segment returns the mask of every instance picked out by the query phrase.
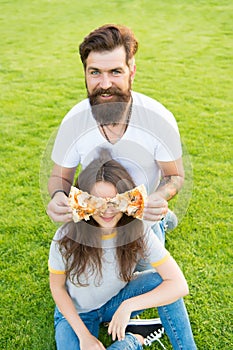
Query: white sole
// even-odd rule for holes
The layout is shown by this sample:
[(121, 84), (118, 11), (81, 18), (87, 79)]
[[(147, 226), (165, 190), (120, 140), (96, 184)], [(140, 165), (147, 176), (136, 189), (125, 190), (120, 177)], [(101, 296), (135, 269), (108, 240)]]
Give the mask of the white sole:
[(161, 322), (160, 318), (154, 318), (152, 319), (130, 319), (127, 325), (146, 325), (161, 324)]

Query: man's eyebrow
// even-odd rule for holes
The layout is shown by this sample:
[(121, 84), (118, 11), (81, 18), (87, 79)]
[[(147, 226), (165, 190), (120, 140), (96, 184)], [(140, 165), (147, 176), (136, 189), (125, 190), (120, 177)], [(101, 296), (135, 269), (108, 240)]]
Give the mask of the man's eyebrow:
[[(123, 68), (119, 66), (117, 67), (111, 68), (107, 70), (107, 71), (111, 72), (116, 70), (123, 71)], [(102, 69), (92, 66), (91, 66), (87, 68), (87, 71), (91, 71), (93, 70), (97, 71), (101, 71)]]
[(121, 67), (117, 67), (110, 69), (110, 71), (114, 71), (117, 70), (122, 71), (124, 69)]
[(87, 68), (88, 71), (93, 70), (98, 70), (99, 71), (101, 69), (94, 67), (91, 66)]

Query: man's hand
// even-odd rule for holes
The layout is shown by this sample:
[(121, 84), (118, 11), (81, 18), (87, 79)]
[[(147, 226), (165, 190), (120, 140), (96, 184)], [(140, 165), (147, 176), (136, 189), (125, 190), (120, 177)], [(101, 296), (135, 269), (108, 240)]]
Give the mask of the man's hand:
[(143, 219), (151, 221), (159, 221), (167, 214), (168, 210), (168, 202), (159, 194), (155, 192), (148, 196), (147, 201), (145, 204), (145, 206), (143, 214)]
[(145, 206), (143, 219), (151, 221), (159, 221), (167, 214), (168, 210), (168, 201), (174, 197), (179, 191), (182, 187), (184, 180), (184, 171), (182, 162), (182, 158), (180, 158), (175, 161), (167, 162), (158, 162), (159, 166), (161, 170), (162, 177), (159, 185), (155, 192), (151, 194), (148, 198), (147, 202)]
[[(51, 197), (53, 197), (49, 203), (47, 207), (47, 214), (53, 221), (58, 222), (68, 222), (72, 220), (72, 211), (68, 204), (68, 198), (64, 193), (55, 191), (64, 190), (68, 194), (73, 183), (74, 177), (76, 171), (76, 167), (72, 168), (65, 168), (56, 164), (54, 164), (48, 183), (48, 191)], [(55, 194), (53, 198), (54, 192)]]
[(72, 210), (69, 206), (68, 204), (68, 200), (67, 196), (63, 193), (59, 192), (55, 194), (55, 196), (50, 201), (47, 207), (47, 213), (52, 220), (56, 222), (68, 222), (72, 220)]

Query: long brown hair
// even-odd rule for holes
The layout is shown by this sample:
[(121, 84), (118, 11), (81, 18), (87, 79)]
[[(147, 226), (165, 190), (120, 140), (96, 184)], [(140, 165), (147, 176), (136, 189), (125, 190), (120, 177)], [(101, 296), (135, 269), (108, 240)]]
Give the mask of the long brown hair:
[(137, 51), (138, 47), (138, 42), (133, 33), (128, 27), (124, 26), (117, 25), (111, 24), (107, 24), (98, 28), (93, 31), (87, 36), (83, 40), (79, 47), (79, 51), (80, 55), (84, 68), (86, 68), (86, 61), (91, 51), (98, 52), (111, 51), (118, 47), (123, 46), (125, 50), (126, 54), (126, 64), (129, 65), (129, 60), (133, 58)]
[[(96, 281), (100, 281), (102, 276), (102, 232), (95, 220), (91, 217), (89, 221), (82, 221), (77, 223), (69, 222), (63, 226), (64, 237), (59, 240), (60, 250), (66, 265), (66, 273), (68, 278), (74, 283), (80, 285), (86, 285), (80, 281), (80, 274), (95, 275)], [(145, 257), (145, 253), (144, 230), (142, 221), (124, 214), (117, 224), (116, 233), (117, 231), (115, 247), (119, 270), (119, 277), (123, 280), (127, 282), (131, 280), (134, 268), (139, 259)], [(105, 150), (101, 150), (99, 158), (91, 162), (80, 174), (76, 182), (75, 186), (84, 191), (90, 193), (95, 183), (100, 181), (112, 183), (116, 188), (118, 193), (122, 193), (135, 187), (133, 180), (124, 167), (119, 163), (111, 158), (109, 152)]]

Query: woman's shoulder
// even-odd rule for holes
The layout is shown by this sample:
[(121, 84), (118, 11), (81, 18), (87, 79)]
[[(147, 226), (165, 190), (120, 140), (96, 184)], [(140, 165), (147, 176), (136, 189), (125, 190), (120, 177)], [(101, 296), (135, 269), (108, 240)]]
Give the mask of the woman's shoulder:
[(62, 239), (66, 234), (67, 233), (66, 224), (64, 224), (58, 228), (53, 237), (53, 241), (56, 242)]

